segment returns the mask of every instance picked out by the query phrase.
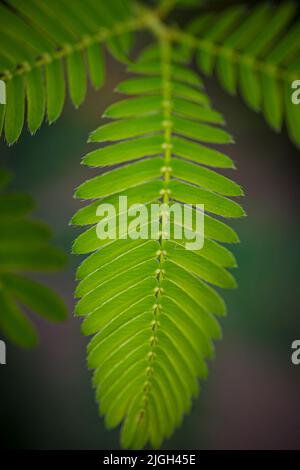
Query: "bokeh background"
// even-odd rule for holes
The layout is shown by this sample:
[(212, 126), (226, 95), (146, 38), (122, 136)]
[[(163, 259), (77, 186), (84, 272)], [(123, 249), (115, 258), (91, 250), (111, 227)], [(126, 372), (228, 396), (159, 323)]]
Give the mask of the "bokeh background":
[[(234, 248), (240, 266), (235, 272), (239, 286), (239, 290), (224, 293), (228, 306), (228, 317), (222, 320), (223, 340), (216, 345), (216, 358), (210, 365), (209, 380), (202, 385), (201, 396), (195, 401), (192, 412), (184, 421), (183, 425), (163, 447), (167, 449), (300, 449), (300, 368), (291, 363), (291, 342), (300, 338), (299, 286), (300, 255), (299, 186), (300, 153), (290, 142), (285, 131), (279, 135), (274, 134), (266, 125), (263, 118), (248, 109), (239, 97), (232, 98), (225, 94), (214, 80), (205, 81), (215, 107), (225, 114), (230, 132), (235, 136), (236, 144), (223, 149), (236, 161), (237, 170), (231, 175), (243, 186), (247, 195), (244, 202), (248, 217), (234, 224), (241, 238), (241, 244)], [(23, 351), (8, 344), (7, 365), (0, 368), (0, 444), (2, 448), (19, 449), (118, 449), (118, 431), (107, 431), (99, 417), (85, 357), (87, 339), (81, 336), (79, 320), (73, 317), (74, 273), (80, 259), (70, 255), (69, 265), (64, 272), (43, 278), (63, 296), (70, 310), (69, 320), (63, 325), (53, 325), (35, 318), (40, 330), (40, 347), (31, 351)], [(107, 105), (121, 98), (113, 92), (115, 85), (126, 76), (125, 67), (108, 58), (107, 85), (98, 93), (90, 88), (84, 105), (77, 112), (68, 101), (60, 121), (50, 127), (46, 123), (33, 139), (25, 129), (18, 144), (9, 148), (1, 141), (1, 165), (7, 166), (16, 175), (12, 186), (31, 193), (37, 202), (36, 215), (52, 226), (56, 243), (68, 252), (78, 231), (68, 226), (68, 221), (81, 204), (73, 198), (73, 189), (88, 177), (95, 176), (95, 171), (80, 167), (80, 158), (92, 148), (86, 143), (88, 134), (101, 123), (101, 115)], [(146, 40), (140, 37), (138, 46)]]

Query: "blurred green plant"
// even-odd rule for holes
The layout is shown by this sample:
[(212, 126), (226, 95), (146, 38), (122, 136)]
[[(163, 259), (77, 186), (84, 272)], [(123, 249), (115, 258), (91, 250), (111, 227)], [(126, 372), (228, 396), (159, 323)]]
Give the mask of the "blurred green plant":
[(36, 330), (32, 323), (22, 312), (22, 306), (51, 321), (59, 322), (67, 318), (67, 310), (65, 304), (51, 289), (25, 275), (24, 273), (33, 273), (50, 272), (60, 270), (66, 264), (66, 257), (64, 253), (50, 244), (51, 233), (48, 226), (30, 217), (30, 213), (33, 208), (33, 201), (28, 195), (21, 193), (4, 191), (9, 181), (9, 175), (6, 171), (0, 170), (0, 308), (1, 312), (0, 319), (0, 331), (10, 340), (18, 346), (27, 347), (34, 347), (37, 343), (37, 335)]
[[(103, 198), (112, 203), (121, 192), (140, 202), (177, 200), (183, 203), (204, 203), (208, 212), (221, 217), (239, 217), (244, 215), (242, 208), (226, 196), (242, 196), (240, 187), (228, 179), (204, 167), (233, 168), (232, 162), (226, 155), (205, 145), (232, 143), (232, 138), (219, 126), (224, 124), (222, 116), (211, 108), (201, 80), (187, 67), (195, 57), (201, 71), (210, 76), (215, 69), (219, 80), (229, 93), (234, 94), (239, 90), (248, 105), (256, 111), (263, 111), (266, 119), (274, 130), (281, 130), (285, 120), (291, 139), (300, 146), (300, 107), (293, 105), (291, 84), (300, 72), (299, 24), (296, 20), (296, 3), (286, 1), (277, 7), (267, 3), (248, 6), (244, 1), (226, 8), (226, 2), (163, 0), (150, 9), (145, 3), (126, 0), (99, 1), (95, 0), (53, 0), (49, 3), (35, 0), (7, 0), (0, 8), (1, 38), (5, 46), (0, 52), (0, 77), (7, 84), (7, 104), (0, 107), (0, 122), (9, 145), (17, 140), (23, 128), (26, 100), (28, 128), (33, 133), (38, 129), (46, 113), (49, 123), (58, 118), (63, 108), (65, 96), (65, 63), (69, 95), (76, 108), (83, 102), (86, 92), (87, 74), (96, 89), (103, 84), (105, 69), (101, 46), (105, 44), (116, 59), (129, 65), (128, 72), (142, 75), (123, 82), (117, 90), (131, 97), (109, 107), (104, 116), (116, 120), (97, 129), (90, 137), (91, 142), (114, 142), (87, 155), (83, 162), (92, 167), (131, 163), (100, 175), (79, 187), (75, 196), (86, 200)], [(72, 222), (77, 225), (93, 225), (75, 241), (73, 252), (91, 254), (78, 270), (79, 283), (76, 294), (80, 299), (76, 308), (77, 315), (84, 315), (83, 333), (95, 335), (89, 346), (89, 365), (95, 369), (94, 382), (108, 426), (115, 426), (123, 420), (122, 445), (126, 447), (143, 447), (149, 440), (155, 448), (179, 425), (198, 388), (197, 377), (206, 377), (205, 357), (212, 357), (212, 339), (220, 337), (220, 330), (212, 314), (225, 314), (225, 306), (218, 294), (208, 284), (224, 287), (235, 287), (235, 281), (227, 269), (235, 266), (234, 256), (217, 242), (238, 242), (235, 232), (217, 218), (206, 216), (206, 240), (202, 253), (184, 252), (163, 239), (143, 245), (122, 240), (103, 246), (95, 234), (97, 200), (74, 215)], [(136, 31), (150, 31), (156, 39), (135, 63), (129, 59)], [(181, 27), (167, 21), (168, 16), (184, 6), (200, 11), (192, 22)], [(9, 281), (16, 291), (16, 282)]]
[(296, 3), (288, 1), (275, 8), (271, 7), (270, 3), (263, 2), (251, 11), (246, 5), (235, 6), (222, 13), (216, 22), (215, 15), (211, 11), (196, 18), (188, 25), (184, 33), (180, 31), (174, 33), (177, 40), (182, 43), (181, 53), (186, 52), (187, 58), (191, 59), (193, 50), (195, 51), (197, 63), (200, 69), (205, 75), (210, 76), (216, 70), (217, 77), (224, 89), (229, 93), (233, 95), (240, 91), (243, 98), (250, 108), (257, 112), (262, 111), (267, 122), (277, 132), (281, 131), (285, 119), (291, 140), (300, 147), (300, 107), (293, 104), (291, 98), (293, 81), (299, 79), (300, 73), (300, 47), (299, 43), (300, 29), (300, 23), (294, 20), (298, 9)]
[[(117, 60), (129, 62), (128, 55), (134, 43), (134, 32), (154, 27), (150, 10), (144, 9), (142, 4), (127, 0), (113, 0), (109, 2), (100, 2), (96, 0), (53, 0), (49, 3), (32, 0), (7, 0), (0, 6), (1, 42), (7, 45), (0, 50), (0, 77), (7, 85), (7, 105), (0, 105), (0, 130), (3, 125), (6, 138), (9, 145), (17, 140), (23, 128), (25, 111), (25, 98), (27, 102), (27, 118), (29, 131), (34, 134), (40, 126), (46, 113), (49, 123), (57, 120), (63, 108), (65, 97), (65, 83), (64, 62), (66, 62), (67, 81), (70, 97), (76, 108), (84, 101), (87, 85), (87, 74), (95, 88), (100, 88), (104, 82), (105, 68), (102, 45), (106, 45), (108, 49)], [(163, 0), (154, 11), (158, 19), (168, 15), (176, 7), (201, 7), (201, 14), (182, 29), (165, 25), (173, 42), (180, 45), (181, 52), (191, 59), (195, 55), (201, 71), (210, 76), (215, 68), (218, 78), (226, 91), (234, 95), (239, 89), (247, 104), (256, 111), (262, 111), (271, 127), (277, 131), (281, 131), (285, 118), (291, 138), (296, 145), (300, 146), (300, 107), (292, 104), (291, 97), (291, 83), (299, 78), (300, 68), (299, 44), (300, 24), (295, 19), (298, 5), (292, 1), (286, 1), (281, 5), (274, 7), (268, 2), (248, 7), (246, 1), (226, 8), (226, 2), (184, 2), (173, 0)], [(213, 12), (215, 6), (218, 10), (218, 16)], [(220, 3), (223, 9), (219, 11)]]
[(77, 107), (84, 101), (87, 85), (87, 71), (85, 62), (87, 58), (89, 75), (94, 88), (102, 87), (104, 79), (104, 56), (100, 45), (105, 42), (110, 52), (119, 60), (127, 60), (127, 54), (132, 43), (130, 31), (137, 28), (138, 23), (130, 14), (129, 1), (115, 0), (109, 3), (92, 0), (83, 1), (79, 0), (55, 0), (50, 2), (31, 0), (8, 0), (7, 5), (0, 4), (1, 39), (7, 46), (0, 51), (0, 78), (7, 83), (7, 106), (0, 106), (0, 130), (3, 125), (7, 142), (11, 144), (17, 140), (24, 126), (25, 98), (27, 102), (27, 119), (29, 131), (34, 134), (40, 126), (46, 113), (49, 124), (55, 121), (61, 114), (65, 99), (65, 84), (64, 61), (66, 61), (68, 90), (73, 104)]

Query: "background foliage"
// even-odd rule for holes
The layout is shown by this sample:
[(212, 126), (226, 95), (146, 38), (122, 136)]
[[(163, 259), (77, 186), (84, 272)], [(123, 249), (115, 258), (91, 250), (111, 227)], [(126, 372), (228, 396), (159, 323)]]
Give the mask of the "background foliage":
[(14, 191), (7, 191), (6, 186), (10, 178), (9, 173), (0, 170), (0, 211), (1, 215), (0, 230), (0, 303), (1, 308), (0, 331), (10, 340), (19, 346), (26, 347), (36, 346), (37, 336), (35, 328), (23, 313), (20, 304), (49, 320), (58, 322), (67, 318), (67, 311), (65, 305), (57, 295), (44, 285), (24, 275), (26, 273), (57, 271), (66, 265), (66, 255), (61, 251), (50, 244), (51, 232), (48, 226), (30, 217), (34, 205), (31, 197), (23, 193)]
[[(271, 245), (272, 247), (271, 241), (272, 237), (270, 238), (271, 233), (267, 231), (268, 235), (266, 236), (266, 240), (269, 240), (263, 244), (264, 249), (262, 251), (262, 255), (266, 255), (267, 251), (266, 248), (267, 248)], [(291, 267), (293, 266), (293, 258), (292, 258), (290, 263), (286, 264), (286, 272), (289, 272)], [(249, 311), (249, 316), (252, 315), (251, 318), (252, 319), (248, 321), (250, 325), (253, 321), (253, 312), (251, 308), (251, 314)], [(269, 264), (272, 262), (274, 262), (274, 256), (270, 256), (268, 259)], [(245, 125), (246, 130), (247, 128), (247, 134), (249, 131), (249, 127), (248, 125), (250, 121), (251, 123), (251, 118), (249, 118), (248, 124)], [(284, 245), (285, 249), (285, 253), (287, 253), (286, 247), (287, 249), (287, 243), (283, 243), (281, 246), (279, 243), (279, 246), (283, 247)], [(254, 263), (256, 274), (254, 277), (256, 280), (257, 272), (257, 265)], [(268, 309), (267, 302), (266, 300), (266, 304), (264, 304), (264, 306), (263, 310), (267, 310)], [(238, 126), (236, 123), (235, 132), (233, 133), (238, 133)], [(260, 230), (260, 237), (259, 235), (260, 244), (262, 239), (261, 234), (261, 232)], [(285, 259), (285, 261), (289, 260), (290, 259), (288, 255), (287, 256)], [(284, 343), (285, 347), (286, 348), (286, 343), (289, 342), (285, 340)], [(247, 295), (248, 293), (248, 282), (246, 287), (247, 291)], [(280, 231), (281, 227), (279, 227), (278, 232), (278, 233), (282, 233)], [(254, 287), (255, 289), (257, 288), (256, 283), (254, 283)], [(280, 336), (282, 333), (282, 328), (280, 328)], [(261, 204), (261, 200), (258, 205), (260, 208)], [(269, 292), (269, 291), (264, 289), (263, 292)], [(280, 277), (280, 283), (277, 284), (281, 284), (282, 279)], [(250, 305), (252, 305), (251, 301), (247, 303)], [(269, 168), (268, 170), (268, 177), (269, 175), (270, 170)], [(274, 225), (274, 230), (277, 225), (275, 223)], [(278, 260), (278, 257), (275, 257), (275, 261)], [(267, 284), (271, 286), (271, 288), (273, 287), (271, 282), (271, 284)], [(292, 276), (288, 278), (290, 279), (294, 278)], [(272, 309), (272, 314), (274, 313), (274, 309)], [(260, 272), (260, 262), (259, 265), (259, 269), (258, 269)], [(281, 291), (277, 289), (277, 293)], [(251, 327), (249, 331), (248, 329), (248, 335), (250, 330), (251, 332)], [(269, 302), (269, 295), (267, 299)], [(272, 230), (272, 236), (274, 235)], [(253, 259), (253, 256), (249, 258)], [(247, 146), (248, 148), (249, 143), (249, 141)], [(246, 150), (245, 148), (245, 153), (247, 153)], [(33, 172), (36, 171), (38, 170), (33, 170)], [(287, 338), (289, 335), (290, 334), (287, 334)], [(52, 164), (54, 166), (55, 166), (53, 162)], [(19, 165), (22, 166), (22, 163)], [(279, 153), (279, 149), (277, 149), (278, 151)], [(285, 298), (284, 296), (283, 294), (283, 298)], [(270, 319), (270, 323), (272, 323), (271, 321)], [(275, 337), (276, 339), (276, 335), (275, 333)], [(247, 441), (245, 441), (246, 443), (247, 445)], [(269, 165), (268, 164), (268, 169), (269, 167)], [(290, 299), (289, 295), (288, 298)], [(287, 145), (286, 142), (285, 145)], [(292, 200), (294, 200), (293, 197)], [(279, 248), (278, 251), (280, 251)], [(263, 283), (260, 284), (263, 285)], [(254, 309), (253, 309), (253, 310), (257, 311)], [(263, 336), (264, 338), (266, 337), (264, 336)], [(285, 351), (287, 350), (285, 348)], [(260, 163), (261, 165), (261, 160)], [(246, 176), (245, 178), (247, 179)], [(263, 201), (263, 196), (262, 199)], [(255, 328), (256, 330), (256, 325)], [(227, 101), (226, 103), (228, 103)], [(286, 148), (285, 146), (284, 148)], [(263, 194), (265, 194), (264, 192)], [(265, 218), (267, 218), (266, 216)], [(276, 286), (276, 282), (275, 284)], [(292, 321), (291, 323), (293, 323)], [(90, 110), (89, 111), (90, 113)], [(30, 178), (29, 179), (30, 181)], [(279, 219), (280, 221), (280, 218)], [(261, 221), (260, 222), (261, 224)], [(249, 232), (250, 234), (250, 231)], [(247, 240), (247, 237), (246, 238)], [(257, 248), (257, 245), (256, 246)], [(256, 251), (255, 252), (256, 254)], [(254, 258), (255, 260), (255, 257)], [(281, 263), (282, 265), (282, 262)], [(252, 280), (252, 277), (251, 278)], [(259, 298), (260, 300), (260, 297)], [(268, 329), (269, 331), (269, 328)], [(288, 446), (288, 443), (287, 444)]]

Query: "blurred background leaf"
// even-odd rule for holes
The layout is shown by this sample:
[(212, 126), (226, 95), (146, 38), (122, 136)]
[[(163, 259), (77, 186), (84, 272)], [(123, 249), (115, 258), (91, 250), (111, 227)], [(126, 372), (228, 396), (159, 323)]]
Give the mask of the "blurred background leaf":
[(61, 321), (67, 318), (67, 309), (61, 298), (50, 289), (39, 282), (24, 276), (25, 273), (56, 271), (62, 269), (67, 261), (64, 252), (50, 244), (51, 232), (48, 226), (30, 217), (33, 206), (33, 201), (27, 194), (5, 190), (10, 177), (8, 173), (1, 169), (0, 174), (0, 279), (0, 331), (11, 341), (19, 346), (26, 347), (37, 346), (37, 335), (36, 330), (32, 323), (24, 314), (28, 309), (51, 321)]

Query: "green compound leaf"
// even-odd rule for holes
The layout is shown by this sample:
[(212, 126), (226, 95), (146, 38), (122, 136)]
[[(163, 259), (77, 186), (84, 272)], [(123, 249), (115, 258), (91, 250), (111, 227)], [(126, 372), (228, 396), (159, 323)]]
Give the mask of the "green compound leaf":
[(8, 0), (0, 5), (0, 24), (2, 43), (5, 44), (0, 54), (0, 79), (6, 83), (6, 105), (0, 104), (0, 133), (4, 125), (4, 134), (9, 145), (15, 143), (21, 134), (25, 118), (25, 101), (27, 96), (27, 122), (30, 133), (34, 134), (42, 124), (46, 112), (50, 124), (60, 116), (64, 105), (66, 88), (75, 107), (80, 106), (85, 100), (88, 74), (93, 87), (99, 88), (104, 84), (105, 63), (103, 49), (104, 44), (118, 60), (128, 61), (127, 56), (133, 44), (132, 34), (139, 26), (139, 22), (134, 18), (131, 0), (112, 0), (108, 2), (100, 2), (96, 0), (88, 0), (84, 2), (76, 0), (52, 0), (50, 4), (33, 0)]
[(297, 18), (297, 3), (293, 1), (287, 1), (278, 6), (269, 2), (262, 2), (251, 8), (238, 6), (229, 8), (218, 15), (210, 14), (197, 18), (187, 28), (188, 34), (184, 36), (179, 33), (176, 37), (184, 54), (189, 61), (192, 55), (191, 45), (195, 50), (196, 56), (199, 67), (205, 74), (210, 75), (215, 71), (220, 82), (226, 91), (233, 95), (239, 91), (249, 107), (258, 112), (262, 112), (267, 122), (276, 132), (280, 132), (285, 121), (286, 122), (290, 137), (296, 145), (300, 147), (300, 134), (294, 130), (298, 125), (298, 106), (292, 103), (292, 81), (299, 79), (300, 69), (300, 47), (299, 42), (300, 24)]
[[(164, 42), (146, 50), (129, 70), (140, 75), (120, 84), (117, 89), (130, 96), (112, 105), (105, 111), (104, 116), (113, 120), (101, 126), (90, 135), (90, 142), (100, 142), (101, 146), (84, 156), (82, 164), (101, 169), (100, 174), (80, 185), (75, 194), (76, 197), (90, 202), (73, 216), (72, 223), (86, 228), (74, 242), (73, 253), (89, 255), (77, 270), (76, 315), (83, 318), (82, 329), (84, 335), (93, 335), (88, 348), (88, 366), (94, 370), (93, 382), (100, 411), (110, 429), (122, 423), (121, 446), (135, 449), (144, 447), (149, 443), (156, 449), (181, 423), (199, 389), (199, 380), (207, 377), (206, 360), (214, 356), (213, 340), (220, 339), (221, 331), (216, 316), (226, 315), (226, 307), (216, 288), (236, 288), (236, 281), (228, 269), (236, 266), (236, 261), (231, 252), (219, 243), (238, 243), (238, 238), (234, 230), (215, 216), (234, 218), (246, 215), (240, 204), (229, 198), (243, 196), (243, 190), (239, 185), (217, 172), (217, 168), (234, 169), (233, 160), (217, 149), (218, 144), (232, 144), (232, 137), (218, 125), (224, 125), (223, 117), (211, 108), (200, 79), (193, 73), (185, 74), (170, 43)], [(127, 229), (127, 222), (123, 219), (128, 210), (119, 206), (119, 196), (127, 196), (127, 205), (144, 204), (149, 208), (151, 203), (204, 204), (204, 244), (201, 250), (186, 248), (188, 229), (182, 239), (164, 239), (161, 234), (152, 240), (147, 231), (147, 239), (122, 239), (119, 231), (115, 238), (100, 239), (97, 234), (97, 225), (101, 218), (96, 212), (100, 204), (110, 204), (115, 208), (116, 226)], [(187, 229), (185, 221), (175, 221), (174, 227)], [(150, 230), (149, 221), (141, 222), (140, 229)], [(192, 212), (195, 217), (199, 211), (193, 207)], [(212, 143), (216, 148), (207, 147), (207, 143)], [(162, 220), (157, 216), (158, 228)], [(114, 214), (107, 219), (114, 220)]]

